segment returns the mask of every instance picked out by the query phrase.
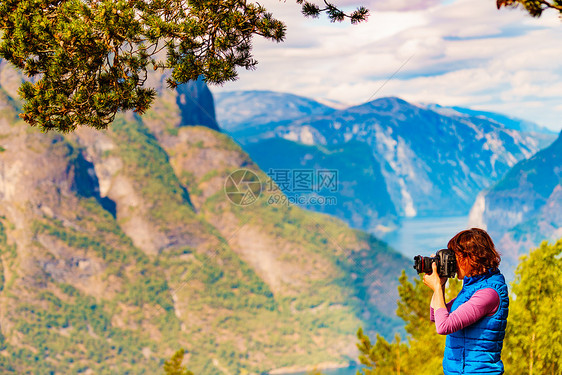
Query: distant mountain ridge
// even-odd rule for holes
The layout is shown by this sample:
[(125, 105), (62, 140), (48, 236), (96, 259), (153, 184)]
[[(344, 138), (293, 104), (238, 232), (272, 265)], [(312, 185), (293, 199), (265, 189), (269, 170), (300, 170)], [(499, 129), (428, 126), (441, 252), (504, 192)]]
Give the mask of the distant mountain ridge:
[(442, 111), (445, 113), (451, 114), (450, 110), (472, 117), (479, 117), (492, 120), (510, 129), (528, 132), (532, 132), (542, 134), (547, 134), (552, 135), (557, 133), (545, 127), (544, 127), (530, 121), (517, 118), (498, 113), (487, 111), (474, 110), (472, 109), (456, 106), (448, 107), (441, 106), (437, 104), (427, 104), (426, 108), (431, 109), (437, 112)]
[[(221, 128), (228, 132), (239, 131), (257, 124), (262, 125), (290, 120), (311, 115), (326, 115), (340, 110), (344, 110), (355, 106), (326, 100), (309, 98), (293, 94), (266, 90), (248, 90), (246, 91), (222, 91), (214, 93), (217, 113), (217, 121), (221, 124)], [(457, 106), (444, 106), (434, 103), (419, 103), (420, 107), (429, 109), (444, 115), (459, 115), (469, 117), (479, 117), (494, 121), (498, 124), (510, 129), (540, 134), (548, 134), (550, 142), (554, 140), (553, 136), (557, 133), (531, 121), (495, 112), (478, 110)]]
[(249, 91), (219, 92), (214, 95), (216, 104), (217, 114), (217, 120), (223, 130), (229, 132), (233, 132), (249, 126), (257, 126), (274, 122), (295, 119), (305, 116), (326, 114), (333, 113), (336, 109), (311, 99), (291, 94), (260, 90)]
[[(522, 131), (509, 128), (515, 126), (522, 127), (515, 119), (500, 124), (501, 114), (492, 119), (479, 112), (475, 116), (455, 110), (412, 104), (398, 98), (381, 98), (370, 102), (344, 109), (296, 118), (275, 116), (271, 122), (261, 123), (253, 122), (236, 124), (229, 133), (248, 150), (252, 158), (266, 171), (273, 166), (291, 168), (315, 163), (313, 156), (303, 148), (293, 147), (298, 157), (277, 152), (269, 154), (266, 140), (280, 138), (310, 147), (340, 147), (351, 141), (365, 144), (367, 148), (362, 151), (371, 150), (363, 157), (367, 164), (373, 158), (384, 182), (386, 194), (379, 195), (385, 206), (393, 205), (396, 216), (392, 219), (392, 210), (386, 210), (380, 217), (378, 224), (388, 225), (405, 216), (460, 215), (468, 213), (478, 193), (495, 182), (518, 161), (530, 156), (540, 149), (541, 145), (553, 141), (556, 135)], [(368, 202), (372, 199), (367, 191), (357, 191), (355, 203), (347, 202), (347, 209), (339, 209), (337, 215), (352, 225), (364, 225), (358, 228), (372, 231), (378, 225), (374, 221), (353, 219), (347, 212), (355, 211), (359, 215), (377, 211), (376, 207)], [(260, 113), (267, 113), (274, 102), (266, 101), (263, 108), (254, 106), (245, 107), (244, 101), (235, 105), (231, 96), (228, 111), (235, 119), (237, 109), (258, 118)], [(368, 167), (360, 163), (340, 171), (348, 182), (362, 174), (361, 170)], [(253, 102), (259, 102), (260, 93), (249, 92)], [(284, 160), (296, 160), (301, 161), (284, 164)], [(224, 111), (217, 100), (218, 112)]]

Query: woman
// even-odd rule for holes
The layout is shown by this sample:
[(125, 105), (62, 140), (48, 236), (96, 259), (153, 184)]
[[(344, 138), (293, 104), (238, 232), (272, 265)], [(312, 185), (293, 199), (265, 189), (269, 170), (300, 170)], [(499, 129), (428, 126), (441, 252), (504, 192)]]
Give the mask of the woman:
[(454, 251), (458, 267), (457, 277), (463, 280), (463, 286), (456, 298), (446, 304), (444, 297), (446, 278), (440, 278), (437, 273), (436, 264), (432, 265), (433, 273), (424, 275), (423, 282), (434, 291), (430, 307), (430, 319), (435, 322), (437, 333), (447, 335), (443, 364), (443, 370), (446, 375), (459, 374), (503, 374), (504, 368), (501, 359), (501, 352), (505, 332), (509, 301), (507, 286), (504, 278), (498, 269), (500, 258), (489, 235), (483, 229), (473, 228), (459, 233), (450, 240), (447, 247)]

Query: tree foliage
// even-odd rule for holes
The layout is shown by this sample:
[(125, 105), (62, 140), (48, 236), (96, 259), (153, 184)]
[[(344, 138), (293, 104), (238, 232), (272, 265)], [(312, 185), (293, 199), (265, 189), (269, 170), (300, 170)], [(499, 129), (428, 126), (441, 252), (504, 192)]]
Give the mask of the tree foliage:
[(558, 0), (497, 0), (496, 2), (498, 10), (502, 7), (511, 7), (513, 8), (521, 6), (531, 15), (534, 17), (540, 17), (545, 10), (550, 9), (558, 10), (562, 14), (562, 1)]
[[(429, 319), (429, 303), (433, 292), (424, 284), (421, 278), (416, 279), (411, 284), (404, 271), (399, 279), (400, 283), (398, 289), (400, 300), (398, 301), (397, 314), (406, 323), (407, 341), (403, 343), (399, 335), (395, 336), (393, 342), (389, 343), (382, 336), (378, 335), (375, 344), (371, 344), (370, 340), (360, 329), (357, 334), (359, 341), (357, 345), (360, 353), (359, 360), (366, 368), (361, 370), (364, 375), (403, 374), (422, 374), (433, 375), (441, 371), (441, 364), (444, 351), (445, 337), (436, 333), (435, 326)], [(449, 279), (446, 294), (447, 299), (451, 299), (457, 295), (461, 287), (460, 281), (456, 279)]]
[[(261, 5), (243, 0), (7, 0), (0, 2), (0, 27), (1, 31), (0, 55), (21, 70), (31, 80), (21, 85), (20, 94), (25, 101), (22, 117), (25, 121), (44, 130), (73, 131), (77, 125), (85, 125), (100, 129), (105, 128), (112, 122), (117, 112), (131, 110), (142, 113), (149, 108), (155, 96), (154, 89), (144, 86), (149, 69), (168, 69), (172, 72), (166, 83), (171, 87), (203, 76), (207, 82), (217, 84), (236, 79), (238, 67), (253, 69), (257, 63), (251, 53), (253, 37), (257, 35), (278, 42), (284, 41), (286, 27), (284, 23), (276, 19)], [(305, 16), (316, 17), (324, 11), (332, 21), (341, 21), (348, 17), (355, 24), (366, 19), (369, 11), (362, 7), (348, 15), (326, 1), (323, 9), (305, 0), (298, 0)]]
[(180, 349), (168, 360), (164, 363), (164, 375), (193, 375), (193, 373), (187, 370), (185, 366), (181, 365), (185, 354), (185, 349)]
[(538, 249), (523, 257), (515, 272), (516, 276), (512, 284), (510, 309), (503, 356), (506, 366), (506, 373), (523, 374), (560, 374), (562, 370), (562, 314), (560, 310), (562, 303), (562, 239), (552, 245), (543, 242)]

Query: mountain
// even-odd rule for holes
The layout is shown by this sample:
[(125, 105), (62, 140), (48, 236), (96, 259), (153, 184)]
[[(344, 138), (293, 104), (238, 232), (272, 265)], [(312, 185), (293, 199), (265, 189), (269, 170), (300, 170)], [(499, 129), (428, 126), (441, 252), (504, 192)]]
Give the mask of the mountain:
[(213, 95), (201, 77), (195, 81), (190, 81), (177, 87), (176, 105), (179, 107), (182, 120), (182, 125), (201, 125), (220, 132), (220, 128), (215, 115), (215, 108)]
[[(318, 364), (346, 364), (357, 355), (355, 332), (359, 326), (389, 337), (402, 328), (395, 314), (399, 271), (411, 268), (411, 262), (371, 235), (348, 227), (340, 220), (291, 205), (271, 203), (272, 192), (266, 191), (267, 176), (230, 137), (208, 126), (199, 126), (180, 105), (195, 100), (202, 112), (212, 116), (212, 109), (201, 82), (174, 92), (161, 89), (153, 107), (142, 117), (129, 113), (120, 115), (106, 132), (83, 127), (70, 134), (40, 133), (17, 118), (19, 103), (15, 94), (21, 78), (0, 63), (0, 129), (0, 373), (152, 374), (161, 372), (163, 362), (181, 347), (187, 349), (186, 364), (195, 374), (260, 373), (276, 369), (295, 369)], [(257, 193), (255, 181), (262, 190), (254, 201), (231, 202), (239, 188), (245, 193)], [(150, 82), (164, 82), (158, 76), (150, 76)], [(239, 171), (254, 178), (242, 181)]]
[[(247, 144), (244, 148), (254, 160), (259, 160), (260, 167), (283, 189), (283, 193), (292, 201), (307, 209), (332, 215), (342, 219), (355, 228), (360, 228), (376, 234), (384, 234), (394, 229), (397, 225), (397, 215), (378, 162), (372, 155), (366, 143), (352, 141), (339, 145), (308, 145), (281, 138), (272, 138), (259, 142)], [(295, 181), (296, 177), (308, 174), (318, 177), (317, 184), (308, 189), (298, 190)], [(328, 186), (320, 186), (322, 177), (335, 184)], [(281, 179), (286, 174), (284, 187)]]
[(517, 263), (518, 256), (527, 252), (529, 248), (536, 247), (544, 240), (554, 241), (562, 237), (562, 132), (554, 143), (527, 159), (521, 161), (508, 171), (503, 178), (490, 188), (479, 194), (471, 211), (470, 218), (471, 224), (483, 226), (487, 228), (491, 235), (498, 239), (499, 248), (503, 250), (507, 259), (506, 263), (513, 269)]
[(498, 113), (486, 111), (475, 110), (457, 106), (448, 107), (437, 104), (425, 104), (424, 107), (446, 115), (450, 115), (474, 117), (478, 117), (492, 120), (506, 127), (507, 128), (527, 132), (546, 134), (556, 134), (549, 129), (527, 120), (522, 119)]
[(332, 113), (336, 110), (331, 107), (311, 99), (291, 94), (268, 91), (233, 91), (231, 92), (219, 92), (215, 93), (215, 97), (217, 113), (217, 120), (223, 130), (229, 133), (251, 127), (258, 127), (262, 125), (285, 120), (289, 120), (311, 115), (322, 115)]
[(479, 111), (455, 106), (452, 109), (457, 111), (468, 115), (472, 117), (481, 117), (493, 120), (503, 125), (508, 128), (522, 131), (527, 132), (531, 132), (543, 134), (554, 134), (556, 133), (547, 128), (540, 126), (533, 122), (509, 116), (503, 114), (486, 111)]
[[(371, 174), (382, 178), (373, 177), (368, 186), (379, 186), (370, 192), (365, 190), (363, 184), (357, 184), (358, 190), (346, 193), (357, 198), (354, 202), (342, 200), (347, 205), (330, 211), (356, 228), (372, 231), (382, 225), (396, 222), (397, 217), (444, 215), (463, 215), (468, 213), (478, 193), (498, 180), (518, 161), (530, 156), (540, 149), (543, 139), (554, 139), (555, 135), (531, 133), (513, 129), (499, 122), (499, 118), (491, 119), (481, 115), (473, 116), (456, 111), (431, 108), (412, 104), (398, 98), (382, 98), (364, 104), (333, 112), (292, 119), (276, 117), (273, 122), (256, 125), (239, 123), (228, 133), (248, 151), (251, 157), (266, 171), (273, 167), (290, 169), (305, 165), (323, 165), (314, 157), (324, 158), (323, 154), (309, 152), (313, 147), (340, 148), (350, 141), (365, 147), (348, 147), (349, 152), (355, 152), (358, 162), (338, 171), (347, 181), (362, 180), (366, 169), (379, 169)], [(297, 155), (268, 149), (272, 139), (283, 139), (298, 144), (289, 148)], [(368, 215), (381, 209), (371, 201), (378, 196), (384, 209), (379, 215), (385, 220), (351, 217), (347, 212), (355, 212), (359, 215)], [(236, 108), (244, 112), (244, 102), (229, 105), (230, 113), (236, 119)], [(340, 189), (347, 192), (355, 188), (349, 185)], [(326, 207), (308, 207), (315, 210), (326, 210)]]
[(526, 133), (530, 133), (537, 140), (539, 148), (543, 148), (549, 146), (556, 137), (556, 132), (527, 120), (517, 118), (498, 113), (486, 111), (480, 111), (456, 106), (450, 107), (444, 107), (437, 104), (429, 104), (424, 107), (448, 116), (471, 117), (478, 117), (496, 122), (498, 125), (503, 126), (509, 129), (517, 130)]

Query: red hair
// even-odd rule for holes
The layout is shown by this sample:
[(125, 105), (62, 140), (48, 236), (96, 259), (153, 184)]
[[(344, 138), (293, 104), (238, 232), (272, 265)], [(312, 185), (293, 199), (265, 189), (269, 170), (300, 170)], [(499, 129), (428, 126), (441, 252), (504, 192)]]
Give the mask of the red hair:
[(470, 276), (480, 275), (487, 272), (488, 269), (497, 269), (501, 260), (500, 255), (495, 248), (493, 241), (485, 230), (478, 228), (470, 228), (472, 229), (462, 231), (455, 235), (448, 243), (447, 247), (452, 250), (458, 258), (467, 259), (471, 269)]

